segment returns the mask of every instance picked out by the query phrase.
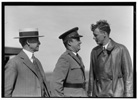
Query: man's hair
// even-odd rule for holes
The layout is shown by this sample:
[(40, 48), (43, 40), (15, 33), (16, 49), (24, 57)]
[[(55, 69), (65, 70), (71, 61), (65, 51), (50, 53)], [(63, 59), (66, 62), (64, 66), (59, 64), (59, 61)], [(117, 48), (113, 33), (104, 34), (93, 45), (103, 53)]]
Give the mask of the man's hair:
[(96, 24), (91, 24), (91, 30), (94, 32), (95, 29), (97, 28), (102, 31), (107, 32), (109, 36), (111, 30), (110, 27), (110, 26), (106, 20), (99, 20), (99, 22), (98, 20)]
[(63, 42), (64, 46), (68, 49), (68, 42), (72, 41), (72, 38), (70, 38), (64, 41)]
[(20, 38), (19, 41), (21, 43), (22, 47), (24, 47), (28, 39), (29, 38)]
[(23, 48), (27, 43), (27, 42), (32, 43), (36, 43), (36, 41), (40, 43), (38, 37), (30, 37), (26, 38), (20, 38), (19, 41), (21, 44)]

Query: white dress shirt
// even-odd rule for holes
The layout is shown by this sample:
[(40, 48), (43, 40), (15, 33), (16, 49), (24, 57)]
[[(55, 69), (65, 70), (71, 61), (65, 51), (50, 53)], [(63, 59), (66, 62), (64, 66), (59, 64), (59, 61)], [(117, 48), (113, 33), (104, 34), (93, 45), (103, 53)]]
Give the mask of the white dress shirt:
[(108, 46), (110, 42), (110, 39), (107, 44), (102, 47), (106, 49), (107, 49)]
[(23, 50), (26, 54), (32, 63), (33, 63), (33, 61), (32, 57), (33, 53), (24, 49)]
[(72, 53), (76, 56), (78, 54), (75, 52)]

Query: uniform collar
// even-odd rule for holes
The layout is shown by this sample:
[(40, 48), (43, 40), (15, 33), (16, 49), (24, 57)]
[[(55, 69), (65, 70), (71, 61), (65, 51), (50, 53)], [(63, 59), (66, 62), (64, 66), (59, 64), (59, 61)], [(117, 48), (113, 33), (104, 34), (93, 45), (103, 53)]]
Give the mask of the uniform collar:
[(77, 53), (75, 52), (72, 52), (76, 57)]

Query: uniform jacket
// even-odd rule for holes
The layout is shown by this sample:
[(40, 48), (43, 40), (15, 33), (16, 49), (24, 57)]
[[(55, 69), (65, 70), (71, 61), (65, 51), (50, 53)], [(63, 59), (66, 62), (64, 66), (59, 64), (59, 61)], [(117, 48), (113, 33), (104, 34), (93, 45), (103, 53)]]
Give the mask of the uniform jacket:
[(85, 82), (85, 78), (84, 65), (80, 57), (80, 60), (70, 51), (68, 50), (62, 54), (58, 60), (58, 61), (55, 68), (53, 72), (51, 83), (50, 82), (51, 88), (52, 96), (59, 97), (75, 97), (75, 96), (77, 97), (86, 96), (86, 93), (84, 89), (82, 88), (70, 88), (64, 87), (64, 84), (69, 83), (73, 83), (71, 84), (78, 83), (83, 83)]
[[(42, 96), (41, 92), (42, 90), (38, 76), (38, 74), (37, 74), (33, 64), (29, 59), (27, 55), (26, 55), (22, 50), (19, 54), (10, 60), (8, 62), (5, 67), (5, 97), (40, 97)], [(37, 64), (39, 68), (42, 75), (44, 84), (47, 85), (47, 81), (46, 82), (45, 75), (45, 74), (40, 62), (36, 57), (35, 59)], [(43, 87), (45, 89), (47, 90), (46, 94), (48, 97), (48, 91), (47, 86), (45, 88)]]
[(91, 53), (90, 66), (89, 79), (88, 92), (89, 96), (98, 97), (132, 97), (133, 95), (133, 80), (132, 65), (130, 56), (126, 47), (122, 45), (115, 42), (111, 39), (111, 40), (107, 48), (107, 51), (108, 55), (104, 62), (101, 61), (102, 55), (103, 54), (102, 47), (98, 46), (93, 49)]

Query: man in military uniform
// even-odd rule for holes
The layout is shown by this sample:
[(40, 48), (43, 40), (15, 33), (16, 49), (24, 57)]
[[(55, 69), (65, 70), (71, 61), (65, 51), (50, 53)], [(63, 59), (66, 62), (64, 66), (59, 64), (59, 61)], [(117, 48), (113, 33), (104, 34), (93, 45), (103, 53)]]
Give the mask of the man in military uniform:
[(86, 97), (85, 86), (85, 72), (84, 65), (81, 58), (77, 53), (80, 49), (80, 43), (81, 45), (80, 37), (82, 37), (82, 36), (78, 34), (77, 29), (78, 31), (78, 27), (74, 27), (76, 28), (71, 29), (68, 31), (59, 36), (59, 39), (62, 39), (65, 46), (66, 47), (66, 51), (62, 54), (58, 60), (55, 68), (52, 75), (52, 79), (50, 84), (51, 88), (52, 96), (57, 97)]

